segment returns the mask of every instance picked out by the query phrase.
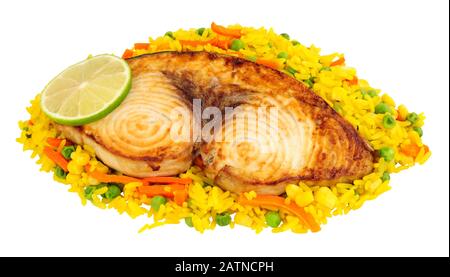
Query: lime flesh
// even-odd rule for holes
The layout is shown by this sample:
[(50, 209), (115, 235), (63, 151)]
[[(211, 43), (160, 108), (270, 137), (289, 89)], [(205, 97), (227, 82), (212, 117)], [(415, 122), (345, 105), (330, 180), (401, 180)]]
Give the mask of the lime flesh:
[(126, 97), (131, 87), (131, 72), (127, 63), (122, 59), (112, 55), (98, 55), (71, 66), (59, 74), (47, 85), (42, 93), (41, 100), (41, 108), (46, 115), (57, 123), (75, 126), (87, 124), (100, 119), (104, 117), (115, 109)]

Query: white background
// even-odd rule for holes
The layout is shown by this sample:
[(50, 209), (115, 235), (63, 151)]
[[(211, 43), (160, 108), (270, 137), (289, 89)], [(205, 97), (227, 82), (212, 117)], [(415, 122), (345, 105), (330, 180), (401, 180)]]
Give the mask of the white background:
[[(136, 256), (222, 256), (238, 255), (243, 256), (412, 256), (449, 255), (449, 107), (449, 27), (448, 1), (251, 1), (104, 1), (0, 1), (0, 70), (2, 103), (1, 108), (0, 247), (0, 256), (79, 256), (117, 255)], [(38, 167), (14, 140), (19, 133), (17, 120), (27, 118), (25, 107), (52, 77), (68, 66), (92, 54), (113, 53), (119, 55), (135, 42), (146, 41), (148, 36), (157, 36), (174, 29), (208, 26), (212, 20), (224, 25), (238, 23), (243, 25), (273, 27), (278, 32), (285, 32), (306, 45), (313, 43), (327, 53), (334, 51), (346, 53), (347, 65), (356, 67), (360, 78), (368, 79), (372, 85), (390, 94), (399, 103), (404, 103), (411, 111), (426, 112), (427, 118), (423, 138), (433, 152), (431, 159), (425, 164), (392, 176), (393, 189), (346, 216), (332, 218), (320, 233), (303, 235), (289, 233), (273, 234), (269, 231), (256, 235), (252, 231), (242, 228), (218, 228), (201, 235), (183, 224), (156, 229), (142, 234), (136, 233), (145, 221), (130, 219), (111, 210), (105, 211), (90, 206), (82, 207), (76, 194), (66, 192), (67, 187), (52, 181), (50, 174), (38, 172)]]

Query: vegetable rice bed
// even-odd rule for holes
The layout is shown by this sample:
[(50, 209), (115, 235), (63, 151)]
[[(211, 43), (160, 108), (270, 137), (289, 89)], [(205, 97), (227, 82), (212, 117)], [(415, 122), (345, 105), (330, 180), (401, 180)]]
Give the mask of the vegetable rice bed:
[[(190, 183), (185, 185), (185, 197), (171, 199), (157, 196), (151, 198), (138, 191), (143, 182), (133, 181), (125, 184), (101, 183), (92, 176), (91, 172), (113, 175), (121, 175), (97, 160), (93, 149), (83, 145), (74, 145), (59, 134), (51, 121), (40, 109), (40, 94), (31, 103), (27, 109), (31, 118), (19, 122), (21, 134), (17, 141), (23, 144), (23, 149), (32, 151), (32, 158), (37, 157), (43, 171), (52, 172), (56, 181), (68, 185), (70, 191), (78, 194), (83, 205), (89, 203), (103, 209), (115, 209), (119, 214), (126, 213), (131, 217), (148, 216), (150, 222), (142, 227), (142, 231), (166, 224), (174, 224), (182, 222), (200, 232), (220, 226), (228, 226), (232, 228), (237, 224), (252, 228), (258, 233), (268, 226), (274, 232), (290, 231), (297, 233), (305, 233), (309, 230), (317, 231), (331, 216), (345, 214), (362, 206), (367, 200), (371, 200), (390, 189), (389, 182), (390, 174), (402, 171), (418, 163), (423, 164), (430, 156), (431, 152), (422, 141), (424, 114), (411, 112), (403, 105), (397, 106), (391, 97), (370, 86), (368, 82), (357, 77), (355, 68), (346, 66), (344, 55), (336, 53), (325, 55), (320, 55), (320, 49), (312, 45), (308, 47), (291, 38), (286, 34), (277, 34), (271, 29), (243, 27), (238, 25), (223, 27), (212, 24), (211, 28), (204, 28), (173, 31), (155, 39), (149, 38), (149, 43), (137, 43), (123, 54), (123, 58), (164, 51), (204, 51), (222, 53), (239, 57), (277, 69), (303, 82), (353, 125), (377, 152), (378, 156), (372, 173), (352, 183), (340, 183), (330, 186), (309, 186), (301, 182), (288, 185), (281, 201), (279, 197), (258, 197), (254, 191), (240, 195), (221, 190), (202, 174), (200, 167), (194, 166), (178, 177), (193, 179)], [(68, 172), (55, 164), (52, 153), (61, 153)]]

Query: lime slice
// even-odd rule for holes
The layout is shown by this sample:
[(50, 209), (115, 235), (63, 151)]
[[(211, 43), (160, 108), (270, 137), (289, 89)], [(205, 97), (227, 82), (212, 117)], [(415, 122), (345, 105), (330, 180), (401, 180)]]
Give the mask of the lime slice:
[(42, 93), (41, 100), (41, 107), (44, 113), (53, 120), (58, 123), (66, 125), (83, 125), (100, 119), (104, 117), (116, 108), (126, 97), (131, 87), (131, 72), (127, 63), (122, 59), (112, 55), (105, 55), (96, 56), (71, 66), (59, 74), (47, 85)]

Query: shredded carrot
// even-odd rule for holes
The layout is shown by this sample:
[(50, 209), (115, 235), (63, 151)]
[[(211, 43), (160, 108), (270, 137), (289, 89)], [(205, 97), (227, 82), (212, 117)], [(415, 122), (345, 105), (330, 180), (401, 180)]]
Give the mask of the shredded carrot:
[(221, 40), (217, 38), (212, 38), (214, 39), (206, 40), (180, 40), (180, 43), (184, 46), (190, 46), (194, 47), (207, 45), (209, 44), (226, 50), (227, 49), (228, 49), (231, 44), (231, 41), (229, 40)]
[(87, 164), (84, 166), (85, 172), (89, 172), (91, 167), (90, 164)]
[(100, 182), (110, 183), (112, 182), (125, 184), (133, 182), (139, 182), (143, 183), (144, 182), (140, 179), (132, 177), (121, 175), (112, 175), (106, 174), (96, 171), (92, 172), (88, 174), (95, 179)]
[(344, 57), (340, 57), (339, 59), (331, 63), (330, 66), (334, 66), (341, 65), (345, 63), (345, 59)]
[(28, 119), (28, 124), (32, 126), (33, 124), (34, 126), (34, 122), (30, 119), (29, 121)]
[(180, 43), (184, 46), (190, 46), (195, 47), (200, 45), (204, 45), (211, 44), (211, 40), (202, 41), (198, 40), (179, 40)]
[[(192, 183), (192, 180), (188, 178), (166, 177), (156, 177), (158, 176), (153, 177), (141, 178), (143, 179), (128, 176), (120, 175), (105, 174), (97, 171), (89, 173), (91, 177), (101, 182), (110, 183), (110, 182), (121, 183), (125, 184), (132, 182), (140, 182), (144, 184), (153, 183), (164, 183), (179, 184), (184, 185)], [(89, 169), (85, 167), (85, 169), (88, 173)]]
[(242, 34), (240, 29), (230, 29), (223, 26), (218, 25), (213, 22), (212, 21), (211, 26), (212, 31), (218, 34), (235, 38), (240, 38)]
[(57, 148), (56, 152), (57, 151), (58, 153), (62, 153), (61, 152), (67, 143), (66, 139), (62, 139), (62, 140)]
[(256, 63), (275, 69), (279, 69), (279, 63), (276, 61), (264, 59), (258, 59), (257, 58)]
[(133, 57), (134, 53), (132, 50), (128, 49), (126, 49), (123, 54), (122, 57), (123, 59), (127, 59)]
[(413, 157), (415, 158), (418, 154), (420, 150), (420, 147), (417, 145), (413, 143), (411, 144), (403, 145), (401, 146), (401, 150), (404, 154), (408, 156)]
[[(177, 184), (170, 184), (166, 185), (146, 185), (138, 187), (138, 192), (146, 195), (150, 197), (157, 196), (157, 195), (162, 196), (173, 198), (175, 195), (175, 191), (185, 191), (185, 185)], [(180, 195), (177, 197), (179, 198), (182, 196)]]
[(359, 80), (358, 80), (357, 76), (354, 76), (352, 80), (347, 80), (349, 85), (357, 85)]
[(430, 152), (429, 147), (426, 145), (423, 146), (425, 150), (425, 154), (429, 152)]
[(46, 139), (47, 144), (56, 148), (57, 147), (59, 147), (63, 139), (56, 138), (52, 138), (50, 137)]
[(49, 158), (54, 162), (66, 172), (68, 171), (67, 167), (68, 163), (68, 161), (58, 152), (47, 146), (45, 148), (44, 146), (44, 151), (45, 155)]
[(259, 206), (267, 206), (276, 208), (283, 209), (295, 215), (302, 220), (305, 225), (314, 232), (320, 231), (320, 227), (311, 215), (305, 212), (303, 208), (298, 206), (294, 203), (288, 204), (285, 203), (285, 199), (283, 197), (270, 195), (258, 195), (250, 201), (246, 197), (241, 195), (238, 202), (242, 205)]
[(395, 119), (399, 121), (403, 121), (406, 119), (402, 117), (400, 113), (399, 109), (395, 110), (397, 111), (397, 115)]
[(146, 50), (148, 49), (150, 44), (148, 43), (135, 43), (134, 45), (134, 49), (139, 50)]
[(146, 183), (165, 183), (182, 184), (184, 185), (192, 183), (192, 179), (188, 178), (167, 177), (162, 177), (157, 176), (153, 177), (148, 177), (141, 179)]
[(66, 140), (63, 146), (69, 145), (73, 145), (74, 144), (70, 141), (66, 139), (54, 138), (49, 137), (49, 138), (46, 139), (47, 144), (56, 148), (61, 146), (62, 141)]
[(186, 202), (188, 195), (188, 194), (185, 188), (181, 190), (175, 190), (173, 193), (174, 197), (174, 201), (177, 205), (182, 206), (183, 203)]
[(229, 48), (231, 44), (231, 40), (220, 40), (216, 38), (211, 40), (211, 45), (215, 46), (219, 48), (225, 49), (225, 50), (229, 49)]
[(245, 56), (241, 53), (233, 50), (230, 50), (226, 51), (226, 54), (231, 55), (236, 55), (241, 58), (242, 58)]

